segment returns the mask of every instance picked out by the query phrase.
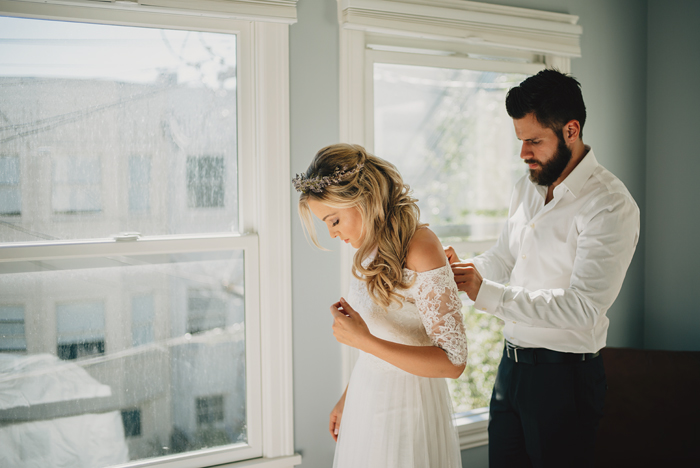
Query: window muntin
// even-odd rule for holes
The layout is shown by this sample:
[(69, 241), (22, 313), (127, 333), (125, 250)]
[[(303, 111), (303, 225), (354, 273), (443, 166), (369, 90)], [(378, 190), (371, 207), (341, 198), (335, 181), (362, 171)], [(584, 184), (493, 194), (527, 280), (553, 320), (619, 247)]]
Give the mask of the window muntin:
[[(526, 172), (518, 157), (519, 146), (504, 105), (506, 91), (527, 77), (524, 73), (499, 72), (384, 62), (373, 62), (373, 136), (375, 153), (395, 164), (418, 198), (422, 221), (429, 223), (445, 245), (473, 246), (475, 241), (491, 242), (497, 238), (507, 217), (510, 194), (515, 181)], [(470, 351), (466, 369), (460, 378), (449, 382), (455, 412), (460, 413), (488, 406), (502, 349), (502, 322), (495, 317), (475, 311), (469, 300), (463, 309)], [(480, 252), (470, 249), (458, 248), (460, 257), (466, 258)]]

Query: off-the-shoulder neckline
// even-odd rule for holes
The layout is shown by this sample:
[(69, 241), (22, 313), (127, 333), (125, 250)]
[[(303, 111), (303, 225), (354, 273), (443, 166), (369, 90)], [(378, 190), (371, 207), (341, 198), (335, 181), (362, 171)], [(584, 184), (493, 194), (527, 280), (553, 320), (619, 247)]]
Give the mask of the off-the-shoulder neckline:
[(446, 268), (450, 268), (450, 264), (446, 264), (445, 266), (434, 268), (436, 269), (427, 270), (419, 272), (407, 268), (403, 268), (403, 271), (413, 273), (417, 275), (428, 273), (438, 272), (438, 271)]
[[(446, 263), (446, 265), (429, 270), (427, 270), (420, 272), (403, 267), (402, 271), (412, 273), (417, 275), (426, 273), (437, 272), (442, 269), (450, 267), (450, 263)], [(364, 267), (365, 262), (371, 262), (375, 257), (377, 252), (377, 248), (376, 248), (361, 262)], [(447, 262), (447, 258), (445, 258), (446, 262)]]

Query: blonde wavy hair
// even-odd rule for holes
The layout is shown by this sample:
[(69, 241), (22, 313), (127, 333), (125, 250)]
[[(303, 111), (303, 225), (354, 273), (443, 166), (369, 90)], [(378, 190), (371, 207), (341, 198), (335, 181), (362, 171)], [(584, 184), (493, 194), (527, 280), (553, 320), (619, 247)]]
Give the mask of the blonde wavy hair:
[[(318, 240), (311, 211), (308, 202), (313, 199), (333, 208), (358, 208), (363, 224), (363, 241), (353, 259), (352, 273), (358, 279), (366, 282), (369, 295), (375, 303), (385, 309), (393, 302), (399, 303), (403, 296), (395, 291), (410, 287), (412, 283), (404, 281), (403, 274), (409, 243), (417, 229), (426, 225), (420, 223), (420, 211), (407, 185), (394, 165), (369, 153), (360, 145), (334, 144), (319, 150), (307, 170), (301, 177), (309, 179), (330, 176), (339, 168), (347, 168), (349, 176), (324, 187), (318, 193), (310, 190), (300, 196), (298, 207), (299, 215), (307, 233), (316, 246), (323, 249)], [(365, 268), (362, 262), (377, 247), (376, 257)], [(358, 165), (362, 165), (361, 169), (352, 173)]]

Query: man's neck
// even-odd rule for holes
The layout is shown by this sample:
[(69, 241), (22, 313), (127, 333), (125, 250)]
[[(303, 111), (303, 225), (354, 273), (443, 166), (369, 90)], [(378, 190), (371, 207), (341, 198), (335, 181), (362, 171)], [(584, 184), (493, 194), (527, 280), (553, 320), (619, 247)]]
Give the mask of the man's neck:
[(587, 154), (590, 148), (585, 145), (580, 138), (576, 140), (571, 148), (572, 156), (569, 162), (555, 182), (551, 184), (548, 188), (545, 199), (545, 205), (549, 203), (553, 198), (553, 192), (556, 187), (565, 180), (567, 176), (571, 173)]

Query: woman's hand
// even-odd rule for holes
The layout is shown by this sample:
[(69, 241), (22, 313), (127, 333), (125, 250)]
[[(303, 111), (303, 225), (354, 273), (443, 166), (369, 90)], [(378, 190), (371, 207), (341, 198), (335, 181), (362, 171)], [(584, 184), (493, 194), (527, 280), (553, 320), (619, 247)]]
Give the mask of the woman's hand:
[(334, 317), (334, 322), (332, 327), (334, 336), (338, 342), (360, 350), (364, 350), (373, 337), (370, 332), (365, 322), (360, 315), (341, 297), (340, 301), (332, 305), (330, 309)]
[(337, 442), (341, 421), (344, 408), (345, 401), (347, 389), (342, 396), (333, 409), (330, 414), (329, 430), (333, 439)]

